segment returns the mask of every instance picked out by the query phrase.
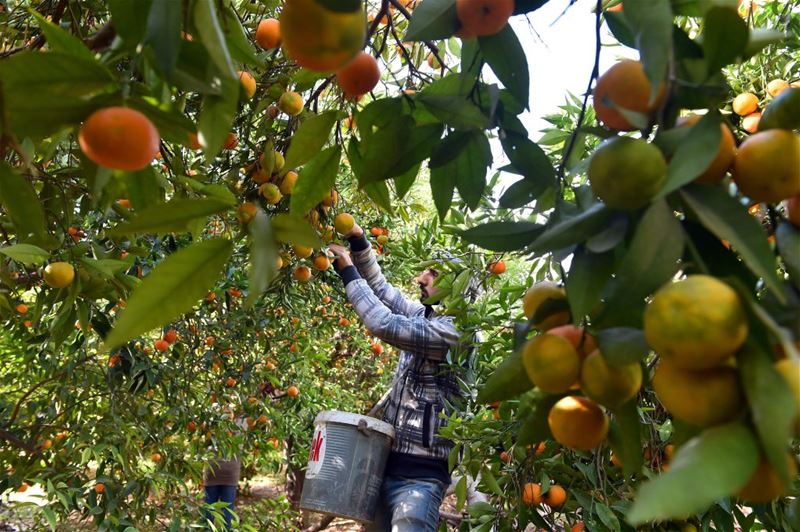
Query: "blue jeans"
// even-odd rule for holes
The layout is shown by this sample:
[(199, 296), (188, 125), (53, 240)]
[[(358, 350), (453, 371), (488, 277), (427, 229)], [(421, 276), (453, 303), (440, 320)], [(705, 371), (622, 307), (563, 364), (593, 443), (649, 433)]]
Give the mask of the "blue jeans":
[[(233, 511), (237, 490), (237, 486), (232, 486), (221, 485), (217, 486), (205, 486), (205, 496), (204, 500), (206, 504), (211, 504), (219, 502), (224, 502), (228, 503), (222, 512), (225, 522), (226, 529), (230, 530), (232, 526)], [(213, 522), (213, 515), (210, 511), (205, 514), (206, 519)]]
[(379, 504), (374, 523), (367, 528), (372, 532), (434, 532), (438, 529), (439, 515), (439, 509), (447, 486), (442, 482), (434, 478), (418, 479), (409, 479), (397, 476), (388, 476), (384, 478), (381, 488)]

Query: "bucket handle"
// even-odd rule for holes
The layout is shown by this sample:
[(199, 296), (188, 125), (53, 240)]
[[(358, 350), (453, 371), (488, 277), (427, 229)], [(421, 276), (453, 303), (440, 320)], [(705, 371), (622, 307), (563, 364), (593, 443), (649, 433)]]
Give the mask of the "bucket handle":
[(369, 437), (371, 433), (371, 429), (368, 427), (367, 422), (365, 419), (360, 419), (357, 426), (357, 430), (363, 434), (365, 436)]

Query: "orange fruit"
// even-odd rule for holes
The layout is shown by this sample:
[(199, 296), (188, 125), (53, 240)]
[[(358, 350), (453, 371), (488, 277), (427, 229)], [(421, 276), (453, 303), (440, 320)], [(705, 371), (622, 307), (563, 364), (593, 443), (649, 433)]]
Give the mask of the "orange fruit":
[(374, 89), (380, 79), (380, 71), (377, 62), (373, 56), (363, 51), (357, 54), (354, 58), (336, 73), (336, 79), (345, 96), (352, 99), (367, 93)]
[(370, 230), (371, 235), (374, 236), (379, 236), (383, 233), (382, 232), (381, 228), (377, 227), (372, 227)]
[(547, 334), (561, 336), (567, 339), (576, 350), (581, 359), (584, 359), (597, 348), (597, 344), (595, 338), (590, 334), (583, 330), (585, 329), (569, 324), (556, 327), (547, 330)]
[(525, 344), (522, 355), (522, 363), (531, 382), (544, 392), (553, 394), (566, 392), (580, 377), (581, 362), (576, 350), (568, 340), (559, 336), (544, 334), (530, 340)]
[(299, 390), (297, 386), (292, 385), (287, 388), (287, 395), (290, 397), (297, 397), (299, 394)]
[(510, 462), (512, 459), (511, 455), (506, 451), (502, 451), (499, 456), (501, 461), (506, 462)]
[(169, 342), (168, 342), (164, 340), (156, 340), (154, 344), (153, 343), (153, 347), (155, 347), (158, 352), (162, 353), (168, 349), (169, 349)]
[[(748, 482), (737, 494), (738, 498), (746, 502), (753, 504), (758, 504), (767, 503), (785, 494), (790, 486), (784, 485), (776, 471), (766, 458), (762, 456), (758, 466)], [(787, 453), (786, 458), (789, 468), (790, 478), (794, 479), (797, 475), (797, 466), (794, 457)]]
[(20, 303), (15, 308), (18, 313), (23, 314), (27, 313), (28, 311), (28, 306), (24, 304)]
[(234, 149), (238, 144), (238, 139), (236, 135), (231, 131), (227, 136), (224, 142), (223, 147), (225, 149)]
[(332, 189), (328, 195), (321, 202), (323, 206), (328, 207), (332, 207), (338, 203), (338, 193)]
[(151, 460), (156, 463), (161, 461), (162, 457), (160, 453), (159, 453), (156, 452), (151, 454)]
[(569, 310), (548, 311), (548, 308), (553, 302), (566, 299), (566, 293), (565, 289), (550, 281), (543, 281), (534, 285), (527, 291), (523, 297), (523, 311), (526, 317), (532, 321), (533, 327), (545, 331), (551, 328), (567, 324), (571, 319)]
[(623, 465), (621, 461), (617, 455), (613, 452), (611, 453), (611, 457), (610, 459), (613, 465), (619, 468), (623, 468)]
[(529, 506), (535, 506), (541, 504), (542, 500), (541, 493), (541, 486), (537, 483), (527, 483), (523, 486), (523, 490), (522, 497), (523, 503)]
[(241, 204), (238, 208), (236, 217), (240, 224), (246, 225), (252, 221), (255, 217), (257, 213), (257, 207), (255, 204), (248, 202)]
[(309, 247), (299, 245), (295, 245), (293, 248), (295, 255), (298, 259), (308, 258), (313, 253), (313, 249)]
[(256, 91), (256, 81), (254, 77), (249, 73), (245, 71), (238, 71), (238, 75), (243, 88), (248, 99), (252, 98)]
[(748, 334), (748, 325), (743, 306), (736, 291), (724, 282), (711, 276), (697, 274), (664, 286), (655, 293), (644, 314), (644, 332), (648, 343), (663, 359), (672, 361), (679, 367), (686, 369), (706, 369), (720, 365), (742, 346)]
[(296, 184), (298, 176), (297, 172), (288, 171), (281, 182), (279, 189), (283, 195), (291, 195)]
[(86, 156), (98, 165), (113, 169), (132, 171), (139, 170), (147, 166), (155, 157), (159, 150), (160, 139), (158, 131), (152, 122), (141, 112), (123, 107), (109, 107), (93, 112), (81, 126), (78, 136), (79, 145)]
[(741, 126), (744, 130), (751, 134), (757, 133), (760, 122), (762, 114), (759, 112), (754, 112), (749, 114), (742, 119)]
[[(721, 138), (718, 152), (715, 158), (704, 172), (694, 180), (699, 183), (715, 184), (721, 181), (733, 163), (736, 151), (735, 139), (728, 126), (723, 123), (720, 125), (721, 133)], [(680, 127), (690, 126), (695, 124), (702, 118), (698, 115), (690, 115), (679, 119), (677, 125)]]
[(215, 343), (215, 337), (213, 336), (207, 336), (204, 341), (205, 345), (209, 347), (213, 346)]
[(165, 341), (171, 344), (175, 342), (177, 339), (178, 335), (176, 330), (174, 329), (170, 329), (164, 334), (163, 339)]
[(281, 44), (280, 23), (277, 19), (269, 18), (260, 21), (257, 27), (255, 40), (263, 49), (270, 49), (277, 48)]
[(645, 73), (641, 62), (632, 60), (623, 60), (614, 65), (598, 78), (593, 94), (593, 99), (596, 115), (601, 122), (611, 129), (622, 131), (631, 131), (638, 128), (632, 124), (616, 109), (620, 108), (649, 116), (659, 107), (665, 95), (665, 87), (662, 85), (655, 99), (651, 101), (652, 86)]
[(366, 39), (366, 17), (363, 7), (350, 11), (328, 9), (323, 3), (316, 0), (285, 0), (280, 18), (280, 27), (283, 47), (287, 55), (301, 66), (310, 70), (325, 72), (335, 71), (347, 64), (364, 46)]
[(514, 10), (514, 0), (456, 0), (456, 13), (465, 35), (476, 36), (486, 36), (496, 34), (505, 27)]
[(759, 101), (757, 95), (747, 92), (749, 93), (741, 93), (735, 97), (732, 103), (732, 108), (735, 113), (740, 116), (745, 116), (755, 112), (758, 108)]
[(115, 367), (119, 364), (121, 360), (120, 356), (115, 354), (110, 357), (108, 362), (108, 366), (111, 368)]
[(278, 108), (283, 112), (291, 116), (297, 116), (302, 111), (304, 103), (301, 96), (295, 92), (285, 92), (280, 96), (278, 103)]
[(308, 282), (312, 276), (311, 271), (308, 267), (304, 266), (298, 266), (294, 271), (293, 275), (296, 280), (302, 283)]
[(235, 386), (237, 381), (232, 377), (228, 377), (225, 382), (225, 385), (230, 388), (234, 387)]
[(590, 185), (595, 194), (610, 207), (625, 210), (635, 210), (645, 206), (659, 192), (667, 177), (667, 163), (661, 151), (654, 145), (643, 140), (629, 137), (613, 137), (603, 142), (595, 151), (591, 158), (588, 171)]
[(548, 415), (548, 423), (555, 440), (568, 448), (580, 450), (590, 450), (600, 445), (607, 435), (609, 428), (609, 421), (602, 409), (595, 403), (587, 398), (576, 396), (567, 396), (558, 401), (551, 409)]
[(740, 387), (738, 373), (734, 368), (725, 367), (697, 370), (686, 370), (663, 358), (656, 368), (652, 383), (657, 397), (666, 410), (676, 419), (698, 427), (708, 427), (732, 420), (741, 413), (744, 403), (744, 398)]
[(313, 263), (314, 267), (318, 270), (323, 271), (327, 270), (330, 266), (330, 261), (326, 255), (320, 255), (315, 258)]
[(340, 318), (339, 323), (340, 326), (345, 327), (349, 326), (350, 322), (349, 321), (347, 318)]
[(195, 431), (195, 430), (197, 426), (195, 421), (189, 421), (186, 426), (187, 431), (191, 432)]
[(23, 482), (17, 489), (16, 491), (19, 493), (24, 493), (29, 488), (29, 484), (25, 482)]
[(64, 262), (54, 262), (47, 265), (44, 270), (43, 276), (45, 283), (54, 288), (64, 288), (70, 285), (73, 281), (75, 277), (75, 272), (74, 268), (70, 263)]
[(347, 213), (338, 213), (334, 219), (334, 226), (337, 232), (343, 235), (347, 234), (354, 228), (355, 222), (353, 216)]
[(97, 482), (94, 487), (94, 491), (98, 494), (102, 494), (105, 490), (105, 485), (101, 482)]
[(42, 450), (49, 450), (52, 446), (53, 442), (49, 439), (45, 439), (41, 444), (41, 446), (40, 446)]
[(506, 270), (506, 263), (502, 260), (492, 261), (488, 266), (488, 270), (495, 275), (499, 275), (503, 274)]
[(268, 204), (275, 205), (280, 202), (283, 196), (280, 191), (279, 187), (272, 183), (263, 183), (259, 188), (259, 192)]
[(664, 451), (664, 457), (667, 461), (671, 460), (674, 453), (674, 444), (667, 444), (664, 448), (663, 453)]
[(383, 352), (383, 347), (380, 343), (374, 342), (373, 342), (370, 347), (371, 347), (371, 351), (376, 355), (381, 355)]
[(772, 97), (777, 97), (780, 93), (789, 88), (789, 84), (786, 80), (780, 79), (775, 79), (768, 82), (766, 89), (768, 94)]
[(740, 191), (754, 202), (777, 202), (800, 194), (800, 136), (788, 130), (772, 129), (751, 135), (741, 144), (734, 161), (733, 177)]
[(567, 497), (566, 490), (562, 487), (554, 483), (548, 490), (544, 497), (544, 502), (553, 509), (560, 506), (566, 501)]
[(637, 363), (626, 364), (621, 366), (613, 366), (607, 363), (600, 350), (596, 350), (583, 361), (580, 374), (581, 389), (587, 397), (610, 409), (617, 408), (636, 396), (641, 386), (643, 377), (641, 365)]
[(585, 530), (585, 525), (583, 522), (579, 522), (572, 526), (572, 527), (570, 532), (584, 532)]
[(33, 323), (31, 320), (27, 320), (23, 321), (23, 323), (24, 326), (29, 328), (32, 327)]

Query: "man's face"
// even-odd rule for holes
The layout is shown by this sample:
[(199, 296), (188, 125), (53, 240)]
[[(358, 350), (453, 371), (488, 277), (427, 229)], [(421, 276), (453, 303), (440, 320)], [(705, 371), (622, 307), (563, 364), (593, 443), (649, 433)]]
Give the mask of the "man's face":
[(420, 288), (420, 300), (423, 302), (438, 292), (438, 288), (434, 287), (434, 281), (438, 275), (438, 272), (434, 269), (427, 269), (416, 277), (415, 281), (417, 282)]

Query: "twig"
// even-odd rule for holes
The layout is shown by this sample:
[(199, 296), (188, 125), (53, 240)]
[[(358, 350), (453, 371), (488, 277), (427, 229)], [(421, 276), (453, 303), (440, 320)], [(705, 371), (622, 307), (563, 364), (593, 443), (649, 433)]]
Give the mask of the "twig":
[[(35, 50), (41, 48), (46, 42), (44, 35), (40, 33), (31, 43), (0, 53), (0, 59), (10, 56), (27, 49)], [(52, 23), (57, 25), (64, 13), (68, 5), (68, 0), (59, 0), (58, 4), (51, 15)]]
[[(439, 53), (439, 48), (431, 41), (423, 41), (426, 46), (430, 49), (434, 56), (439, 62), (442, 65), (446, 64)], [(411, 19), (411, 15), (404, 5), (401, 4), (399, 0), (389, 0), (393, 6), (395, 6), (405, 18), (409, 20)]]

